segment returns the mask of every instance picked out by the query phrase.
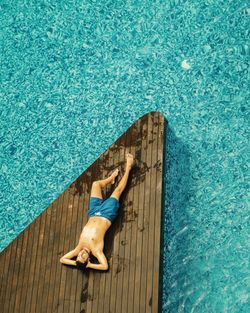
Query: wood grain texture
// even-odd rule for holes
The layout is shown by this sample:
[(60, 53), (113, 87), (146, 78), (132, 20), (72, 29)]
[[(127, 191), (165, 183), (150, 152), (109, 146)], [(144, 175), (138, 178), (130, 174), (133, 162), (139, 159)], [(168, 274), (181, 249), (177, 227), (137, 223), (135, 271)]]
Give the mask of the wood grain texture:
[[(162, 114), (158, 112), (150, 112), (139, 119), (121, 136), (41, 214), (0, 254), (1, 270), (0, 305), (4, 313), (46, 313), (149, 313), (162, 312), (159, 306), (160, 260), (161, 226), (164, 138), (164, 129), (166, 122)], [(74, 267), (62, 265), (59, 261), (60, 257), (75, 247), (78, 241), (80, 233), (88, 218), (86, 212), (88, 208), (91, 186), (94, 180), (103, 179), (113, 170), (118, 167), (120, 171), (116, 184), (108, 187), (104, 193), (104, 197), (109, 197), (120, 179), (125, 167), (125, 156), (128, 151), (135, 155), (136, 162), (130, 174), (127, 186), (120, 199), (121, 205), (119, 215), (113, 223), (106, 235), (104, 252), (109, 262), (109, 270), (104, 272), (88, 269), (84, 271)]]

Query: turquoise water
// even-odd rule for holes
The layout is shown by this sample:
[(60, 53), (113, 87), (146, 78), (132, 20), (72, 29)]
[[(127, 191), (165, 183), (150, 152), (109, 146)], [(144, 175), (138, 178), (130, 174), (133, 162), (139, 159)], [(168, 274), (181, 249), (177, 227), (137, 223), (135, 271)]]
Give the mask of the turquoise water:
[(1, 164), (0, 245), (1, 251), (74, 180), (134, 122), (145, 113), (156, 110), (162, 112), (168, 121), (165, 167), (165, 184), (166, 188), (164, 212), (163, 291), (162, 312), (189, 312), (230, 313), (249, 312), (249, 208), (247, 199), (249, 154), (247, 133), (249, 112), (247, 104), (249, 99), (249, 19), (250, 11), (245, 0), (237, 1), (66, 1), (0, 1), (1, 22), (0, 43), (1, 110), (0, 155)]

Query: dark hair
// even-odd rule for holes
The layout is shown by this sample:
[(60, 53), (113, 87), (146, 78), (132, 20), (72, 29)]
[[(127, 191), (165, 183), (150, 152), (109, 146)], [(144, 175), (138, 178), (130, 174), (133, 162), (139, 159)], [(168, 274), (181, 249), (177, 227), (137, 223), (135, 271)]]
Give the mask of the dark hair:
[(88, 262), (88, 260), (85, 261), (87, 262), (82, 263), (84, 262), (76, 261), (76, 267), (79, 269), (86, 269), (86, 266)]

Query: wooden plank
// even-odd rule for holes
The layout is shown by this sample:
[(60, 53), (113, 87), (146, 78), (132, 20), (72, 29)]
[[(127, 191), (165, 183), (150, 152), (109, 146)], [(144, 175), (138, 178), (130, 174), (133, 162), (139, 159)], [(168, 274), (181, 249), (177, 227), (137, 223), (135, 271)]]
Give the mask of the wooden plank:
[[(123, 279), (123, 283), (120, 312), (128, 312), (128, 297), (129, 289), (132, 288), (134, 280), (133, 273), (130, 272), (133, 268), (134, 261), (132, 256), (135, 246), (136, 241), (132, 236), (132, 228), (136, 228), (136, 215), (134, 214), (134, 210), (133, 205), (135, 193), (135, 188), (132, 183), (132, 178), (135, 177), (136, 163), (130, 174), (128, 182), (128, 187), (126, 190), (127, 194), (126, 195), (126, 212), (125, 210), (126, 215), (124, 220), (125, 222), (125, 239), (119, 243), (124, 247), (124, 260)], [(129, 144), (128, 150), (136, 157), (135, 144), (136, 140), (130, 136)], [(135, 133), (138, 133), (138, 129), (140, 126), (140, 121), (132, 126), (135, 130)]]
[[(113, 241), (114, 235), (113, 228), (111, 227), (108, 231), (105, 237), (105, 241), (104, 252), (108, 259), (109, 267), (109, 275), (105, 275), (105, 283), (103, 295), (102, 297), (98, 308), (100, 313), (101, 308), (105, 312), (109, 312), (110, 300), (110, 296), (112, 280), (113, 259), (113, 255), (111, 250), (107, 249), (107, 247), (111, 247)], [(115, 161), (115, 155), (116, 153), (117, 156), (117, 152), (113, 151), (116, 149), (109, 149), (109, 153), (107, 155), (108, 170), (114, 169), (118, 167), (118, 165)], [(113, 224), (112, 227), (116, 222), (117, 224), (117, 219), (116, 219)], [(119, 178), (119, 174), (117, 178), (118, 180)], [(103, 306), (102, 308), (101, 306), (101, 302)], [(106, 244), (109, 243), (109, 245)]]
[[(122, 225), (122, 218), (124, 215), (124, 205), (122, 205), (119, 211), (119, 215), (115, 221), (113, 225), (116, 232), (114, 235), (114, 239), (113, 252), (112, 259), (111, 276), (112, 274), (111, 281), (111, 293), (112, 297), (110, 297), (110, 304), (109, 311), (112, 312), (116, 312), (117, 290), (119, 282), (118, 281), (118, 275), (120, 271), (120, 268), (121, 264), (119, 263), (120, 257), (119, 253), (120, 243), (120, 236)], [(124, 159), (124, 154), (125, 154), (123, 150), (119, 150), (119, 153), (115, 154), (114, 157), (114, 161), (116, 165), (121, 164), (121, 157), (123, 161)], [(121, 140), (120, 145), (124, 146), (125, 148), (125, 142), (127, 134), (125, 134), (125, 135)]]
[[(55, 233), (57, 221), (57, 210), (58, 206), (54, 202), (51, 206), (51, 214), (50, 219), (49, 230), (45, 235), (47, 238), (47, 252), (45, 269), (44, 280), (44, 284), (42, 293), (39, 295), (43, 298), (43, 303), (45, 304), (49, 301), (50, 295), (49, 291), (51, 282), (50, 281), (50, 277), (52, 273), (53, 264), (58, 262), (57, 254), (53, 254), (53, 249), (55, 241)], [(47, 305), (43, 305), (43, 310), (42, 308), (41, 312), (46, 312), (46, 309)]]
[(59, 257), (60, 249), (60, 241), (62, 230), (63, 211), (62, 209), (64, 197), (63, 193), (53, 204), (53, 206), (56, 210), (56, 224), (54, 232), (54, 236), (53, 255), (54, 257), (51, 268), (51, 273), (49, 287), (49, 295), (45, 307), (50, 308), (53, 312), (57, 311), (58, 303), (53, 302), (58, 298), (54, 296), (57, 295), (59, 288), (59, 278), (60, 278), (58, 274), (60, 268), (58, 266)]
[[(144, 232), (143, 230), (142, 253), (141, 257), (142, 259), (142, 266), (141, 270), (142, 274), (140, 284), (139, 312), (145, 312), (146, 306), (146, 291), (148, 262), (148, 243), (149, 223), (149, 208), (150, 194), (151, 196), (150, 189), (150, 167), (149, 170), (146, 174), (145, 179), (145, 192), (143, 200), (143, 224)], [(146, 152), (147, 150), (146, 157), (146, 165), (151, 164), (152, 144), (151, 139), (152, 141), (151, 131), (152, 133), (152, 125), (151, 116), (149, 114), (147, 124), (147, 141), (146, 148), (147, 146)]]
[[(87, 306), (88, 293), (89, 275), (89, 271), (82, 271), (82, 275), (81, 276), (77, 275), (77, 288), (78, 292), (81, 291), (77, 295), (76, 301), (75, 312), (86, 312)], [(79, 205), (80, 210), (79, 215), (81, 216), (79, 220), (80, 220), (80, 225), (78, 221), (77, 226), (77, 231), (78, 229), (77, 237), (77, 241), (78, 243), (79, 235), (83, 227), (87, 222), (87, 216), (86, 212), (88, 208), (89, 198), (89, 192), (90, 194), (89, 187), (90, 189), (91, 172), (87, 170), (86, 174), (87, 173), (86, 177), (90, 179), (85, 179), (84, 187), (83, 191), (84, 193), (82, 197), (82, 202), (80, 202), (80, 207)], [(80, 305), (80, 309), (82, 310), (79, 310), (79, 303)], [(79, 302), (79, 298), (81, 302), (80, 304)]]
[[(141, 283), (141, 279), (144, 273), (142, 273), (142, 265), (143, 257), (142, 253), (143, 241), (143, 236), (145, 231), (144, 224), (144, 207), (143, 202), (144, 204), (145, 190), (145, 183), (139, 185), (139, 196), (138, 219), (138, 227), (137, 238), (136, 261), (136, 267), (135, 280), (134, 284), (135, 286), (134, 291), (135, 289), (134, 298), (134, 307), (132, 312), (137, 313), (135, 312), (140, 312), (140, 301)], [(141, 145), (141, 157), (140, 161), (145, 167), (143, 174), (144, 175), (143, 180), (145, 181), (147, 166), (146, 160), (147, 154), (147, 147), (148, 127), (147, 122), (148, 116), (146, 115), (141, 119), (142, 127), (142, 132), (141, 136), (142, 140)]]
[[(65, 228), (66, 218), (64, 200), (65, 202), (66, 193), (64, 192), (60, 198), (59, 204), (58, 208), (61, 216), (60, 225), (60, 238), (58, 241), (58, 257), (60, 257), (60, 255), (63, 255), (64, 236), (65, 232), (64, 233)], [(59, 299), (60, 283), (62, 271), (63, 270), (65, 270), (65, 268), (63, 269), (61, 265), (60, 268), (57, 263), (56, 272), (54, 283), (53, 303), (52, 305), (53, 311), (54, 312), (58, 312), (58, 308), (60, 304)]]
[(23, 235), (19, 236), (18, 236), (16, 240), (16, 252), (13, 259), (15, 260), (14, 263), (15, 264), (13, 272), (13, 277), (12, 282), (10, 299), (9, 306), (9, 312), (14, 312), (15, 302), (17, 290), (18, 280), (20, 267), (21, 263), (19, 262), (21, 254), (23, 242)]
[[(94, 283), (95, 275), (94, 270), (93, 272), (90, 268), (89, 272), (88, 289), (87, 307), (86, 310), (89, 313), (93, 312), (92, 311), (93, 304), (95, 293)], [(95, 174), (97, 170), (98, 160), (94, 163), (93, 168), (93, 172), (91, 172), (91, 180), (92, 182), (96, 180), (96, 176)], [(89, 195), (88, 199), (91, 199), (90, 198), (91, 187), (89, 185)], [(89, 200), (88, 201), (88, 206), (89, 204)], [(86, 210), (88, 207), (87, 205), (87, 207)]]
[[(119, 222), (120, 228), (118, 244), (117, 264), (116, 275), (116, 280), (115, 278), (117, 284), (116, 287), (115, 308), (115, 312), (121, 312), (122, 299), (123, 295), (123, 278), (125, 262), (126, 262), (125, 257), (125, 248), (123, 244), (121, 243), (125, 242), (126, 228), (126, 223), (124, 223), (124, 220), (126, 220), (127, 214), (127, 197), (122, 201), (123, 203), (123, 210), (122, 214), (120, 214)], [(130, 135), (129, 137), (127, 132), (125, 138), (125, 145), (126, 149), (124, 149), (121, 154), (120, 157), (120, 162), (124, 163), (124, 161), (126, 158), (126, 150), (127, 148), (128, 150), (130, 139)], [(123, 171), (122, 175), (125, 171), (125, 164), (123, 164)], [(122, 196), (124, 199), (124, 194)], [(123, 192), (125, 193), (127, 190)], [(121, 218), (122, 216), (123, 215), (123, 218)]]
[[(164, 118), (159, 112), (152, 112), (145, 115), (135, 123), (121, 136), (83, 173), (22, 233), (1, 253), (0, 260), (3, 265), (1, 274), (2, 282), (0, 293), (1, 306), (5, 312), (22, 312), (93, 313), (99, 312), (120, 313), (154, 312), (160, 311), (159, 302), (160, 241), (162, 193), (164, 126)], [(127, 152), (134, 153), (136, 160), (136, 164), (130, 174), (127, 187), (120, 198), (121, 205), (119, 215), (105, 236), (105, 246), (104, 250), (109, 263), (109, 270), (104, 272), (89, 269), (84, 271), (68, 266), (63, 266), (59, 261), (61, 256), (75, 247), (83, 227), (87, 222), (88, 218), (86, 212), (88, 208), (91, 186), (93, 181), (104, 177), (118, 166), (120, 168), (119, 181), (125, 169), (125, 157)], [(104, 193), (105, 198), (110, 195), (115, 186), (110, 186)]]
[[(53, 310), (53, 299), (55, 290), (56, 270), (59, 257), (58, 256), (59, 243), (60, 233), (60, 228), (62, 216), (62, 210), (60, 209), (62, 204), (63, 197), (62, 196), (58, 198), (53, 203), (53, 219), (52, 226), (53, 224), (53, 229), (54, 230), (50, 229), (51, 242), (54, 244), (51, 243), (51, 250), (52, 254), (50, 268), (50, 276), (48, 280), (48, 297), (46, 302), (45, 303), (44, 307), (50, 308), (51, 306)], [(34, 298), (37, 299), (39, 295), (38, 292), (38, 288), (37, 290), (37, 294), (35, 294)], [(42, 254), (43, 249), (39, 249), (42, 251), (39, 253)], [(34, 312), (36, 311), (36, 307), (34, 307)]]
[(37, 256), (34, 262), (36, 268), (36, 272), (33, 285), (32, 290), (30, 290), (31, 296), (31, 307), (30, 311), (35, 312), (37, 303), (38, 295), (38, 289), (39, 285), (41, 282), (41, 278), (39, 274), (41, 270), (42, 258), (43, 245), (45, 245), (45, 239), (44, 241), (45, 233), (45, 228), (46, 216), (48, 212), (46, 209), (46, 212), (43, 212), (40, 217), (40, 225), (39, 236), (36, 244), (37, 250)]
[[(132, 224), (131, 231), (131, 242), (129, 243), (131, 252), (131, 261), (129, 269), (130, 271), (130, 275), (128, 293), (127, 308), (127, 312), (133, 312), (134, 304), (135, 283), (135, 279), (137, 270), (136, 265), (136, 255), (138, 244), (138, 238), (139, 224), (138, 226), (139, 221), (138, 216), (139, 218), (139, 195), (141, 183), (140, 184), (141, 167), (139, 167), (140, 163), (137, 166), (135, 176), (136, 177), (134, 185), (133, 192), (132, 213), (131, 215), (135, 218), (135, 222)], [(142, 124), (140, 119), (137, 124), (137, 129), (138, 139), (135, 145), (135, 156), (136, 160), (141, 160), (142, 130)], [(126, 312), (125, 308), (122, 312)]]
[[(68, 303), (68, 309), (65, 308), (64, 312), (74, 312), (75, 306), (75, 300), (77, 277), (77, 271), (68, 271), (67, 276), (67, 285), (65, 298), (69, 300)], [(71, 237), (71, 247), (73, 248), (77, 245), (77, 240), (75, 240), (76, 232), (76, 228), (78, 213), (78, 205), (79, 197), (74, 195), (73, 197), (72, 212), (72, 217), (71, 226), (72, 230)], [(73, 193), (73, 189), (71, 187), (70, 191), (72, 189), (72, 195)]]
[(14, 312), (18, 313), (20, 308), (21, 300), (22, 302), (21, 293), (22, 293), (24, 276), (24, 275), (21, 274), (24, 272), (26, 257), (27, 249), (27, 245), (28, 241), (29, 231), (28, 232), (29, 227), (25, 230), (24, 230), (22, 234), (23, 238), (22, 251), (20, 259), (20, 270), (18, 275), (18, 279), (17, 292), (12, 294), (15, 294), (15, 303), (13, 312)]
[(158, 132), (157, 159), (156, 170), (157, 170), (156, 175), (156, 203), (155, 218), (157, 222), (159, 229), (155, 226), (155, 235), (154, 254), (155, 260), (154, 258), (153, 279), (153, 287), (152, 308), (152, 312), (157, 312), (158, 308), (161, 308), (161, 298), (160, 300), (161, 292), (161, 286), (163, 282), (159, 276), (162, 272), (160, 269), (160, 261), (161, 249), (165, 248), (161, 246), (161, 231), (162, 227), (161, 210), (159, 209), (162, 205), (163, 191), (163, 176), (164, 172), (163, 163), (163, 152), (165, 132), (164, 129), (164, 118), (159, 115), (158, 120), (159, 127)]
[[(69, 195), (68, 212), (67, 222), (66, 233), (66, 241), (64, 244), (64, 249), (67, 251), (65, 252), (70, 251), (74, 249), (76, 245), (76, 244), (73, 239), (75, 238), (75, 225), (73, 221), (74, 217), (73, 205), (74, 201), (74, 197), (72, 193), (71, 194), (71, 190), (70, 186), (67, 190)], [(69, 312), (70, 302), (70, 294), (72, 291), (72, 270), (68, 267), (67, 266), (66, 272), (64, 290), (64, 298), (63, 305), (64, 306), (60, 307), (59, 312)]]
[[(96, 309), (92, 310), (95, 312), (101, 312), (105, 310), (103, 306), (104, 306), (105, 287), (106, 285), (106, 278), (110, 276), (111, 275), (105, 275), (105, 273), (102, 273), (102, 275), (100, 275), (100, 280), (99, 284), (100, 284), (98, 299)], [(105, 152), (100, 160), (103, 167), (101, 168), (102, 176), (101, 178), (103, 179), (107, 177), (110, 173), (111, 172), (110, 163), (109, 165), (110, 160), (108, 155), (109, 154)], [(107, 187), (103, 190), (104, 198), (106, 198), (108, 197), (108, 193), (107, 191), (108, 187)], [(108, 259), (105, 249), (106, 244), (105, 243), (107, 237), (107, 233), (104, 239), (104, 253)]]
[[(33, 260), (36, 266), (38, 261), (38, 257), (40, 257), (40, 276), (38, 273), (36, 268), (34, 275), (37, 282), (36, 291), (39, 296), (36, 296), (33, 292), (35, 285), (33, 282), (32, 290), (29, 292), (32, 296), (31, 301), (31, 305), (29, 311), (33, 310), (32, 309), (32, 305), (38, 308), (39, 312), (43, 312), (44, 307), (43, 303), (46, 303), (46, 299), (44, 296), (44, 292), (46, 284), (46, 278), (47, 264), (49, 249), (49, 239), (50, 229), (52, 214), (52, 210), (53, 202), (46, 211), (45, 214), (45, 222), (43, 228), (40, 229), (39, 237), (35, 241), (34, 246), (37, 246), (38, 252), (37, 258)], [(39, 241), (41, 241), (40, 243), (39, 245)]]
[(152, 130), (152, 134), (151, 139), (152, 143), (151, 160), (150, 159), (151, 168), (150, 183), (149, 187), (150, 191), (149, 204), (149, 224), (148, 241), (147, 274), (146, 298), (145, 305), (146, 303), (146, 313), (152, 312), (152, 302), (153, 280), (153, 267), (154, 261), (155, 255), (154, 257), (155, 237), (155, 228), (159, 228), (159, 224), (155, 217), (155, 212), (157, 208), (155, 207), (156, 189), (156, 168), (158, 153), (157, 149), (158, 121), (158, 115), (151, 115), (152, 125), (156, 125)]
[(4, 279), (7, 279), (8, 283), (6, 286), (5, 300), (3, 308), (4, 313), (5, 312), (9, 312), (11, 294), (12, 290), (12, 283), (14, 274), (15, 256), (17, 248), (17, 238), (16, 238), (11, 246), (11, 251), (9, 257), (6, 261), (10, 263), (10, 265), (8, 268), (7, 277)]
[(1, 268), (0, 266), (1, 276), (0, 293), (0, 307), (3, 307), (4, 303), (4, 291), (5, 291), (7, 286), (7, 282), (5, 278), (4, 280), (5, 276), (4, 269), (6, 270), (5, 263), (7, 252), (6, 248), (0, 255), (0, 260)]
[[(67, 222), (69, 218), (70, 213), (68, 209), (69, 199), (69, 193), (67, 189), (65, 192), (65, 198), (63, 204), (63, 226), (64, 224), (63, 230), (63, 234), (62, 238), (63, 238), (61, 251), (62, 255), (66, 253), (65, 252), (69, 251), (69, 242), (67, 237), (69, 236), (70, 226)], [(66, 284), (66, 274), (68, 270), (70, 270), (68, 266), (61, 266), (60, 284), (59, 287), (58, 304), (58, 308), (57, 313), (62, 313), (63, 312), (64, 300)]]
[(28, 242), (29, 245), (27, 249), (26, 260), (26, 266), (24, 270), (24, 274), (27, 278), (24, 281), (23, 287), (22, 288), (24, 292), (22, 292), (21, 305), (23, 304), (25, 310), (29, 311), (31, 300), (31, 295), (34, 277), (35, 271), (35, 265), (36, 265), (34, 261), (36, 257), (37, 249), (35, 242), (36, 244), (36, 239), (39, 233), (39, 228), (41, 223), (41, 219), (37, 219), (30, 225), (31, 227), (29, 236), (31, 237), (31, 241)]
[[(91, 286), (92, 288), (91, 293), (91, 297), (89, 298), (90, 302), (89, 301), (90, 308), (91, 308), (89, 312), (97, 312), (98, 310), (98, 304), (100, 291), (101, 277), (104, 274), (101, 272), (97, 272), (94, 270), (90, 270), (91, 272), (92, 283)], [(104, 178), (103, 167), (104, 169), (104, 155), (101, 155), (96, 162), (96, 169), (95, 173), (99, 173), (99, 175), (95, 176), (93, 180), (92, 178), (92, 182), (95, 180), (99, 180)], [(103, 197), (104, 195), (104, 190), (102, 193)]]
[(18, 278), (22, 280), (22, 287), (20, 291), (20, 304), (19, 308), (20, 312), (26, 312), (26, 295), (28, 294), (29, 290), (28, 280), (29, 278), (30, 268), (32, 257), (31, 253), (34, 241), (34, 233), (37, 225), (38, 219), (37, 219), (32, 223), (31, 223), (25, 231), (26, 232), (27, 230), (27, 236), (28, 234), (26, 253), (24, 257), (25, 263), (24, 262), (24, 267), (22, 273), (22, 277)]

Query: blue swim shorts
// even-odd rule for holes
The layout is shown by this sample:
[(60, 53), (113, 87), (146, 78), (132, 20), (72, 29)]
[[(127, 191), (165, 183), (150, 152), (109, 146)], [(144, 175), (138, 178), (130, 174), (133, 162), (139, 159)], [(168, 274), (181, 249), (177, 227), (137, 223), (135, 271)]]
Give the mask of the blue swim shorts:
[(117, 217), (120, 204), (118, 200), (114, 197), (110, 197), (104, 200), (96, 197), (90, 197), (89, 208), (87, 212), (87, 214), (91, 217), (95, 216), (99, 216), (104, 217), (108, 219), (112, 222)]

